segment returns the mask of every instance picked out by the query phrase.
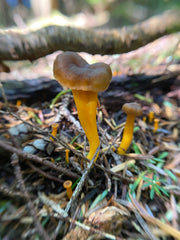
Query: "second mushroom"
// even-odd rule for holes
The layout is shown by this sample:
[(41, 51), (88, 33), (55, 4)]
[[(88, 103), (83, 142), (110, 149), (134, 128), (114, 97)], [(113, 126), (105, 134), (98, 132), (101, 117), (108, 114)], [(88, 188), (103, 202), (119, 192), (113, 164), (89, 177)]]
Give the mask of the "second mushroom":
[(135, 103), (127, 103), (123, 105), (122, 110), (127, 114), (127, 118), (124, 129), (123, 134), (122, 140), (120, 145), (117, 150), (117, 153), (122, 155), (125, 154), (129, 147), (131, 143), (133, 136), (134, 123), (135, 121), (136, 116), (141, 116), (142, 114), (142, 110), (139, 104)]
[(108, 87), (112, 78), (112, 73), (110, 68), (108, 64), (102, 63), (97, 63), (90, 65), (79, 55), (73, 52), (65, 52), (58, 55), (54, 62), (53, 70), (55, 78), (59, 83), (67, 88), (73, 89), (72, 91), (76, 105), (80, 122), (84, 130), (86, 135), (89, 142), (90, 150), (87, 158), (91, 160), (95, 156), (96, 151), (100, 144), (97, 128), (96, 119), (96, 111), (98, 100), (98, 92), (106, 90)]

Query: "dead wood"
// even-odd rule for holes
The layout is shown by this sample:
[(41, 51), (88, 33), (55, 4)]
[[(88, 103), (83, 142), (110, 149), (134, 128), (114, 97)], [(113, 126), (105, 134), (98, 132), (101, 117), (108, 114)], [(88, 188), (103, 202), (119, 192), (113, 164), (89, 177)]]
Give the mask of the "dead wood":
[(5, 30), (0, 30), (0, 60), (34, 60), (54, 52), (58, 50), (69, 51), (85, 52), (93, 54), (113, 54), (129, 52), (147, 44), (160, 37), (167, 34), (178, 31), (180, 30), (180, 15), (178, 11), (174, 10), (163, 13), (165, 14), (152, 17), (145, 21), (134, 25), (112, 30), (89, 30), (70, 27), (54, 26), (49, 26), (34, 30), (30, 30), (24, 31), (15, 29)]
[[(179, 75), (180, 71), (168, 72), (167, 71), (163, 73), (163, 75), (161, 71), (156, 75), (147, 75), (143, 74), (135, 75), (125, 75), (113, 76), (111, 83), (107, 91), (102, 92), (98, 93), (101, 100), (101, 104), (105, 105), (108, 109), (117, 108), (113, 110), (119, 110), (126, 101), (125, 97), (131, 93), (135, 93), (141, 90), (146, 89), (151, 89), (158, 86), (161, 87), (170, 86)], [(32, 103), (33, 99), (42, 101), (50, 98), (50, 99), (61, 91), (62, 91), (62, 88), (57, 81), (51, 79), (45, 78), (40, 78), (36, 79), (18, 81), (14, 80), (12, 81), (2, 82), (3, 87), (8, 100), (8, 101), (17, 100), (22, 97), (27, 99)], [(38, 86), (34, 84), (31, 82), (38, 82)], [(2, 99), (2, 95), (0, 91), (0, 99)], [(5, 105), (1, 103), (2, 106)], [(136, 84), (136, 87), (133, 85)]]

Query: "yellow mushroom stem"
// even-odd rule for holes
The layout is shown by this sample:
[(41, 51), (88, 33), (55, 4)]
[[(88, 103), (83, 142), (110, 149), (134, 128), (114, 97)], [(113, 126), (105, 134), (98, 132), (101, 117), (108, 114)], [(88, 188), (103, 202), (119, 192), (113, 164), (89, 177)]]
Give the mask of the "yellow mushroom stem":
[[(97, 129), (96, 118), (96, 111), (98, 99), (98, 92), (87, 91), (77, 90), (72, 90), (72, 91), (77, 109), (78, 113), (78, 115), (81, 125), (83, 128), (87, 137), (89, 144), (90, 150), (87, 156), (88, 159), (91, 160), (95, 154), (100, 142)], [(94, 162), (96, 161), (99, 153), (98, 153)]]
[(120, 146), (118, 148), (117, 153), (120, 154), (125, 154), (131, 142), (133, 137), (133, 133), (135, 118), (137, 116), (130, 114), (128, 114), (127, 117), (126, 123), (124, 128), (122, 140)]

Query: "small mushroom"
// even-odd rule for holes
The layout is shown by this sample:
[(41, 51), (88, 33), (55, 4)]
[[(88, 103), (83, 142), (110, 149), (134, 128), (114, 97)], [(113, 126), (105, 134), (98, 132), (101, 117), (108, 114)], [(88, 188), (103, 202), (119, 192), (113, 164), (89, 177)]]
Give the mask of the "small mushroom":
[(142, 110), (139, 104), (135, 103), (127, 103), (123, 105), (122, 110), (127, 114), (127, 118), (125, 126), (123, 133), (123, 135), (121, 143), (119, 147), (118, 148), (117, 153), (120, 154), (125, 154), (131, 142), (133, 137), (133, 133), (135, 118), (137, 116), (141, 116), (142, 114)]
[[(59, 125), (58, 123), (53, 123), (52, 126), (52, 130), (51, 134), (52, 136), (56, 137)], [(49, 138), (53, 141), (55, 140), (51, 137)]]
[(69, 162), (69, 154), (70, 150), (69, 149), (65, 149), (65, 159), (67, 164), (69, 164), (70, 160)]
[(110, 68), (108, 64), (102, 63), (97, 63), (90, 65), (79, 55), (73, 52), (65, 52), (58, 55), (54, 62), (53, 70), (55, 78), (59, 83), (67, 88), (71, 88), (73, 94), (77, 109), (80, 122), (84, 130), (86, 135), (89, 142), (90, 150), (87, 158), (91, 160), (95, 154), (100, 142), (97, 129), (96, 118), (96, 111), (98, 100), (98, 92), (103, 91), (107, 89), (110, 83), (112, 77), (112, 73)]
[(154, 133), (158, 130), (159, 126), (159, 119), (155, 118), (154, 121), (154, 126), (153, 133)]
[(149, 121), (149, 123), (152, 123), (154, 118), (154, 112), (152, 111), (150, 111), (148, 115)]
[(69, 199), (71, 198), (72, 194), (72, 187), (71, 189), (72, 185), (72, 181), (68, 180), (66, 181), (65, 181), (63, 185), (67, 192), (67, 195)]

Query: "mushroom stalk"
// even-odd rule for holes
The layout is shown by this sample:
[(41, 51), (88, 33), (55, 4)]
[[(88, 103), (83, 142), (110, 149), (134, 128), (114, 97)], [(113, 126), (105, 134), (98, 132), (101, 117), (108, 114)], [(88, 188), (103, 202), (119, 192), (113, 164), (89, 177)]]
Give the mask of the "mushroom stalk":
[(128, 113), (126, 123), (124, 128), (122, 140), (120, 145), (117, 151), (119, 155), (120, 154), (125, 154), (132, 140), (133, 136), (133, 132), (135, 119), (135, 115), (129, 115)]
[[(78, 116), (81, 124), (84, 130), (86, 135), (89, 142), (90, 150), (87, 156), (87, 158), (91, 160), (95, 154), (100, 142), (97, 129), (96, 118), (96, 111), (98, 99), (98, 94), (97, 92), (89, 91), (76, 90), (72, 90), (78, 113)], [(98, 156), (98, 153), (97, 156), (95, 160), (93, 161), (95, 162)]]

